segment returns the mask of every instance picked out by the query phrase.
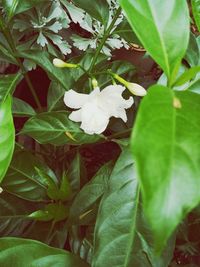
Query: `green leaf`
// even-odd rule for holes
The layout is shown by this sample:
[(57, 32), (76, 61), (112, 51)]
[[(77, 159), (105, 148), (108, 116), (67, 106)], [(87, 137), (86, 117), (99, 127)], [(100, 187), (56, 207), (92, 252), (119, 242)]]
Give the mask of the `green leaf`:
[(0, 183), (1, 183), (6, 173), (9, 166), (10, 162), (11, 161), (14, 148), (15, 140), (15, 130), (13, 122), (12, 114), (11, 109), (11, 98), (12, 97), (8, 96), (5, 101), (0, 103)]
[(109, 177), (111, 173), (112, 168), (112, 164), (111, 162), (109, 163), (104, 165), (97, 173), (92, 179), (92, 180), (85, 185), (77, 195), (72, 204), (70, 208), (70, 212), (69, 219), (70, 223), (75, 224), (83, 223), (82, 222), (84, 218), (91, 212), (92, 212), (92, 207), (98, 199), (102, 196), (106, 189), (108, 182)]
[(200, 96), (191, 92), (186, 91), (182, 92), (175, 92), (163, 86), (155, 85), (150, 88), (146, 97), (142, 100), (133, 130), (132, 141), (132, 149), (136, 162), (137, 171), (140, 182), (144, 204), (144, 209), (153, 230), (155, 239), (155, 250), (161, 251), (172, 233), (188, 212), (192, 210), (200, 201), (200, 169), (199, 165), (200, 157), (200, 145), (199, 141), (200, 135)]
[(8, 95), (13, 93), (17, 85), (21, 80), (22, 79), (22, 75), (20, 72), (16, 74), (2, 75), (0, 75), (0, 103), (5, 101)]
[(174, 86), (180, 86), (184, 84), (194, 78), (200, 71), (200, 66), (195, 66), (197, 67), (193, 67), (184, 72), (179, 78), (178, 76), (178, 78), (173, 85)]
[(197, 0), (191, 0), (192, 7), (192, 11), (197, 27), (200, 32), (200, 2)]
[(94, 254), (92, 264), (93, 267), (100, 267), (104, 266), (113, 267), (121, 266), (125, 267), (132, 266), (133, 262), (131, 259), (132, 257), (132, 251), (134, 244), (135, 231), (139, 192), (138, 189), (138, 184), (133, 166), (133, 161), (130, 152), (127, 150), (122, 153), (117, 162), (111, 175), (109, 182), (109, 186), (102, 199), (101, 202), (95, 227), (94, 248)]
[(138, 0), (120, 0), (121, 5), (124, 10), (128, 20), (134, 31), (147, 51), (152, 57), (162, 68), (170, 81), (173, 82), (187, 48), (189, 39), (189, 13), (187, 3), (186, 1), (169, 0), (160, 1), (146, 0), (142, 1)]
[(199, 65), (200, 59), (200, 51), (198, 42), (198, 38), (196, 38), (194, 34), (190, 33), (190, 38), (188, 47), (184, 58), (185, 58), (189, 65), (192, 67)]
[(50, 247), (40, 242), (32, 240), (16, 238), (1, 238), (0, 241), (1, 252), (0, 255), (0, 265), (7, 267), (28, 267), (26, 266), (35, 267), (49, 267), (53, 266), (66, 267), (66, 266), (73, 267), (89, 267), (89, 265), (71, 253), (58, 249)]
[(20, 198), (25, 199), (31, 201), (39, 201), (47, 199), (46, 193), (47, 189), (47, 184), (45, 180), (39, 175), (35, 168), (41, 169), (42, 170), (51, 176), (52, 171), (45, 165), (29, 152), (20, 152), (15, 154), (11, 163), (8, 171), (2, 184), (3, 189), (10, 193), (19, 197)]
[(68, 210), (66, 206), (60, 203), (52, 203), (45, 206), (44, 210), (38, 210), (30, 214), (28, 217), (36, 220), (43, 221), (49, 221), (54, 220), (54, 222), (62, 221), (68, 217)]
[(138, 39), (131, 27), (126, 18), (124, 18), (122, 22), (118, 25), (112, 34), (117, 34), (124, 39), (130, 44), (132, 43), (136, 44), (141, 45), (141, 43)]
[(18, 98), (13, 97), (15, 98), (13, 98), (12, 113), (15, 115), (13, 116), (23, 116), (21, 117), (25, 116), (25, 117), (27, 116), (29, 116), (27, 117), (32, 116), (36, 115), (36, 113), (34, 109), (26, 102)]
[(55, 81), (54, 81), (50, 84), (48, 92), (47, 101), (48, 111), (50, 111), (59, 110), (61, 106), (62, 107), (64, 106), (64, 102), (63, 101), (65, 90), (63, 86), (59, 83)]
[(38, 208), (35, 204), (36, 203), (31, 203), (29, 202), (27, 206), (27, 201), (21, 199), (8, 193), (4, 190), (0, 195), (0, 233), (1, 237), (6, 236), (11, 236), (15, 235), (22, 236), (23, 233), (28, 224), (30, 224), (30, 221), (24, 221), (24, 218), (26, 218), (26, 216)]
[(67, 112), (49, 112), (45, 113), (41, 113), (30, 119), (25, 123), (24, 127), (20, 133), (26, 134), (32, 137), (38, 142), (42, 144), (52, 144), (57, 145), (72, 144), (77, 145), (96, 142), (100, 137), (96, 135), (90, 135), (86, 134), (80, 129), (79, 124), (75, 123), (68, 119), (69, 113)]
[(2, 0), (2, 4), (7, 15), (9, 21), (14, 15), (15, 15), (19, 13), (23, 12), (39, 4), (39, 3), (47, 1), (48, 0)]
[(83, 9), (84, 10), (90, 15), (101, 22), (102, 24), (107, 25), (107, 24), (109, 17), (109, 6), (106, 0), (95, 0), (97, 1), (89, 0), (84, 0), (86, 1), (78, 0), (73, 0), (73, 1), (78, 7)]
[(52, 62), (53, 61), (50, 57), (48, 53), (44, 51), (33, 50), (33, 51), (20, 52), (20, 56), (24, 58), (29, 59), (33, 61), (45, 70), (52, 80), (54, 80), (58, 82), (66, 89), (70, 89), (70, 88), (73, 83), (73, 79), (71, 75), (69, 75), (70, 70), (66, 69), (63, 69), (55, 67)]

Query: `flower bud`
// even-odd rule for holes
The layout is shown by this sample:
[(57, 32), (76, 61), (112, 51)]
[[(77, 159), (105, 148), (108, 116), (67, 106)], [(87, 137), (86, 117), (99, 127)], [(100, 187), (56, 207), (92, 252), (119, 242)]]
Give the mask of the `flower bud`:
[(125, 86), (126, 86), (129, 91), (133, 94), (139, 96), (145, 96), (147, 92), (146, 91), (142, 86), (136, 83), (132, 83), (127, 81), (118, 75), (114, 73), (113, 72), (112, 76), (121, 83)]
[(98, 87), (98, 83), (96, 79), (94, 77), (92, 80), (92, 85), (94, 89)]
[(59, 68), (76, 68), (79, 66), (77, 64), (69, 63), (67, 63), (60, 59), (56, 58), (54, 58), (53, 61), (53, 65)]
[(129, 91), (133, 94), (137, 96), (145, 96), (147, 93), (145, 89), (140, 85), (136, 83), (133, 83), (127, 82), (127, 84), (125, 85)]

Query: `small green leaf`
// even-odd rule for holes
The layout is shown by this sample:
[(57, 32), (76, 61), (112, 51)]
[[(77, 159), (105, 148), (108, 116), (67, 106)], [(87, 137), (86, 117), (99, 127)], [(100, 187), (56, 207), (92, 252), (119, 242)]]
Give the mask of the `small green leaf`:
[(186, 51), (188, 45), (190, 28), (189, 27), (189, 13), (187, 3), (185, 0), (181, 1), (173, 0), (169, 1), (137, 0), (120, 0), (121, 5), (124, 10), (128, 20), (134, 31), (147, 51), (157, 63), (161, 66), (171, 83), (174, 81), (182, 59)]
[(52, 266), (67, 267), (65, 266), (74, 267), (89, 267), (89, 265), (83, 261), (78, 257), (66, 251), (50, 247), (40, 242), (28, 239), (12, 238), (6, 237), (8, 238), (1, 238), (0, 241), (1, 252), (0, 255), (0, 266), (9, 267), (29, 267), (27, 266), (36, 267), (48, 267)]
[(186, 53), (184, 57), (185, 59), (191, 67), (193, 67), (199, 65), (200, 59), (200, 51), (198, 41), (198, 39), (194, 34), (190, 33), (190, 38), (188, 47)]
[(176, 92), (162, 86), (156, 85), (150, 88), (146, 97), (142, 100), (133, 130), (132, 141), (132, 149), (136, 162), (137, 171), (140, 182), (144, 204), (144, 210), (148, 218), (153, 230), (155, 241), (155, 250), (161, 251), (169, 238), (178, 225), (183, 219), (200, 201), (200, 169), (199, 165), (200, 157), (200, 145), (199, 141), (200, 135), (200, 96), (188, 91)]
[(1, 183), (6, 173), (9, 166), (10, 162), (11, 161), (14, 148), (15, 140), (15, 130), (13, 122), (12, 114), (11, 109), (11, 98), (9, 95), (4, 102), (0, 102), (0, 183)]
[[(101, 138), (96, 135), (89, 135), (84, 133), (80, 128), (78, 123), (75, 123), (68, 119), (69, 113), (65, 112), (49, 112), (45, 113), (41, 113), (30, 119), (25, 123), (24, 127), (20, 133), (26, 134), (30, 136), (42, 144), (52, 144), (57, 145), (72, 144), (77, 145), (95, 142)], [(69, 137), (69, 133), (73, 138)]]
[(36, 115), (36, 113), (34, 109), (26, 102), (18, 98), (14, 97), (13, 99), (12, 112), (14, 115), (15, 116), (24, 117), (28, 117)]

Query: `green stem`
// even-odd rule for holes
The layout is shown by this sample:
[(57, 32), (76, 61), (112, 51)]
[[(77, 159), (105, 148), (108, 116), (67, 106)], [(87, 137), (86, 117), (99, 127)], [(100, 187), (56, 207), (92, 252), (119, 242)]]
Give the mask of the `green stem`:
[(119, 16), (121, 12), (121, 7), (119, 7), (116, 12), (111, 23), (107, 29), (97, 49), (91, 64), (89, 69), (88, 72), (91, 73), (94, 67), (100, 53), (108, 37), (109, 37), (112, 30), (115, 24), (115, 23)]
[(31, 92), (39, 110), (43, 109), (40, 103), (39, 99), (34, 89), (33, 85), (23, 64), (20, 59), (17, 55), (17, 51), (15, 46), (14, 44), (14, 40), (11, 34), (9, 29), (7, 28), (3, 28), (3, 33), (9, 45), (18, 64), (24, 77)]

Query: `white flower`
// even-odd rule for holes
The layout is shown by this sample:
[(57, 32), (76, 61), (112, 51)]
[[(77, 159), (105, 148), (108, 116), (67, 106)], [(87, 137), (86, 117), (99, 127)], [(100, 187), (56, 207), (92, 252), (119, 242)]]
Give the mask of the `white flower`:
[(76, 122), (81, 122), (81, 129), (83, 129), (85, 133), (90, 134), (99, 134), (103, 132), (106, 128), (109, 122), (110, 117), (121, 118), (125, 123), (127, 120), (127, 116), (125, 110), (131, 107), (134, 101), (131, 96), (127, 101), (122, 97), (122, 93), (125, 89), (125, 87), (120, 85), (109, 85), (101, 91), (97, 86), (89, 95), (77, 93), (73, 90), (67, 91), (64, 96), (64, 101), (67, 106), (73, 109), (79, 109), (76, 111), (74, 111), (70, 114), (69, 119)]

